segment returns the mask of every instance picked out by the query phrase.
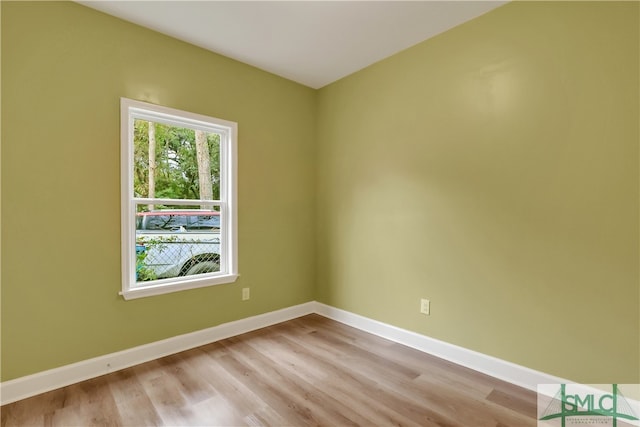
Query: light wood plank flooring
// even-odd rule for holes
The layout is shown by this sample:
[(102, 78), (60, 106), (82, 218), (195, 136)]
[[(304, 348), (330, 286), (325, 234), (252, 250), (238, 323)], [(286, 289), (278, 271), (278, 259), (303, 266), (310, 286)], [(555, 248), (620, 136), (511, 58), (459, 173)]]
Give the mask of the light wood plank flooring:
[(317, 314), (301, 318), (197, 348), (53, 391), (1, 407), (1, 426), (260, 426), (354, 426), (401, 426), (524, 427), (536, 425), (536, 398), (535, 393), (322, 317)]

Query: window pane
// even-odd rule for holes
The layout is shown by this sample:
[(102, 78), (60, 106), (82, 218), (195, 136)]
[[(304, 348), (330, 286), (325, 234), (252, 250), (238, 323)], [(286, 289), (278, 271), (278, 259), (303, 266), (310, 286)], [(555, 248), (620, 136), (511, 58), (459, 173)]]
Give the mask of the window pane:
[(134, 158), (133, 165), (134, 197), (184, 199), (220, 199), (220, 135), (197, 130), (136, 119), (134, 123)]
[(122, 294), (125, 300), (232, 282), (237, 278), (237, 231), (236, 186), (237, 124), (226, 120), (129, 99), (121, 98), (121, 164), (122, 182), (127, 183), (122, 189), (122, 207), (124, 215), (122, 223)]
[(167, 278), (199, 274), (220, 272), (220, 244), (221, 210), (219, 205), (197, 206), (174, 206), (136, 204), (136, 283)]

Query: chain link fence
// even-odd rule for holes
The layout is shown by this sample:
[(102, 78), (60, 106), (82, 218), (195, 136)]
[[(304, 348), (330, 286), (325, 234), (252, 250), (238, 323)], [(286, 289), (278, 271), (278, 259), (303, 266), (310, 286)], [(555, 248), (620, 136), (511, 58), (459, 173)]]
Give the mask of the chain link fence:
[(182, 276), (215, 272), (220, 271), (220, 237), (219, 232), (201, 233), (147, 233), (137, 232), (136, 237), (136, 276), (138, 282)]

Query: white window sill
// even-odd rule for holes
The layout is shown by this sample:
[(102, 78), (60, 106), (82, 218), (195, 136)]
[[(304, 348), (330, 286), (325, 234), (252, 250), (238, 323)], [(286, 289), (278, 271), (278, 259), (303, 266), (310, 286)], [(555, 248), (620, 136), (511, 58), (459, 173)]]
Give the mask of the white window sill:
[(158, 283), (132, 287), (119, 293), (126, 300), (134, 299), (171, 293), (185, 290), (230, 283), (234, 283), (240, 275), (237, 274), (224, 274), (226, 275), (209, 276), (205, 277), (189, 276), (185, 276), (184, 279), (177, 282), (174, 279), (167, 283)]

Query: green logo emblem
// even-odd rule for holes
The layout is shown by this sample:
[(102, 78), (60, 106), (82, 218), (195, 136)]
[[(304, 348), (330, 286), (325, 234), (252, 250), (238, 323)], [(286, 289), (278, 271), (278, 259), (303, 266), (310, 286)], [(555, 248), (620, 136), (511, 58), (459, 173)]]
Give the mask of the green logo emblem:
[(617, 427), (617, 420), (621, 419), (634, 421), (639, 420), (629, 403), (620, 391), (617, 384), (612, 384), (612, 390), (611, 394), (585, 391), (584, 388), (581, 392), (567, 393), (567, 384), (561, 384), (560, 388), (542, 414), (542, 416), (538, 419), (542, 421), (556, 419), (561, 419), (561, 426), (565, 427), (567, 418), (579, 417), (584, 424), (593, 424), (591, 417), (607, 417), (612, 419), (613, 427)]

